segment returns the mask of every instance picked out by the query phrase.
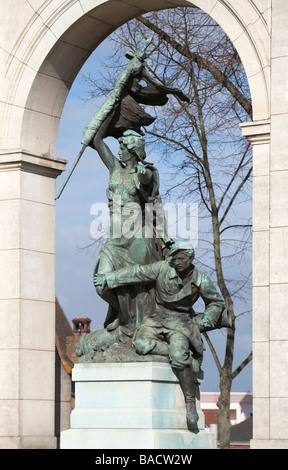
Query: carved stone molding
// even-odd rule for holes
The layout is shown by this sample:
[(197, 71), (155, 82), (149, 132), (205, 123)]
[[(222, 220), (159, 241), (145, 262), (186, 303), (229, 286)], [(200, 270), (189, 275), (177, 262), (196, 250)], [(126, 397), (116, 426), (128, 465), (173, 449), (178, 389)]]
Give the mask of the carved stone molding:
[(253, 145), (268, 144), (270, 143), (270, 120), (265, 120), (261, 121), (254, 121), (240, 124), (242, 131), (242, 135), (248, 139)]
[(31, 152), (21, 149), (14, 149), (10, 150), (4, 150), (0, 151), (0, 171), (6, 171), (19, 169), (27, 172), (34, 173), (45, 176), (55, 178), (63, 172), (66, 168), (67, 161), (62, 159), (53, 159), (33, 154)]

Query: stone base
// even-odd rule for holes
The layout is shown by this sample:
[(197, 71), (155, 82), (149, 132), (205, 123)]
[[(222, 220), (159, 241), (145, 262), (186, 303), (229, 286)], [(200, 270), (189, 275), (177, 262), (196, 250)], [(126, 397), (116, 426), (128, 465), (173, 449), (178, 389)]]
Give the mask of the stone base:
[(46, 437), (38, 436), (40, 437), (34, 436), (30, 437), (26, 436), (24, 437), (0, 437), (0, 449), (22, 450), (25, 449), (43, 449), (48, 450), (57, 448), (57, 439), (54, 437)]
[(72, 372), (72, 378), (75, 383), (75, 407), (71, 414), (71, 429), (61, 432), (60, 449), (200, 449), (214, 448), (214, 434), (209, 432), (205, 431), (204, 415), (200, 408), (200, 393), (199, 389), (200, 377), (195, 382), (195, 390), (199, 420), (192, 431), (187, 430), (186, 419), (186, 408), (183, 395), (176, 377), (168, 364), (152, 362), (146, 363), (136, 362), (132, 363), (94, 363), (76, 364)]
[(199, 431), (199, 433), (191, 432), (187, 430), (173, 430), (133, 429), (128, 430), (118, 429), (70, 429), (62, 433), (61, 440), (61, 449), (141, 449), (210, 449), (215, 448), (214, 441), (214, 434), (207, 431)]

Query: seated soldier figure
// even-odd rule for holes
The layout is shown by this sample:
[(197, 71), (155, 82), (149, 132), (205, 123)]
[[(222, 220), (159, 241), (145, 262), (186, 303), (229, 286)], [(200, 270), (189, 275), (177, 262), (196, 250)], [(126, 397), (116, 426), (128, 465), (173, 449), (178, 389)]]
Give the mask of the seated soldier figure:
[[(192, 264), (195, 255), (193, 246), (187, 241), (183, 240), (172, 245), (169, 258), (165, 260), (146, 265), (136, 265), (118, 270), (104, 275), (95, 275), (93, 285), (112, 289), (119, 286), (135, 283), (155, 282), (156, 309), (144, 318), (134, 336), (133, 342), (138, 354), (157, 354), (169, 356), (171, 366), (178, 379), (185, 398), (187, 422), (188, 429), (199, 420), (196, 406), (194, 388), (194, 380), (193, 373), (198, 372), (203, 353), (203, 345), (200, 332), (207, 330), (231, 325), (227, 319), (227, 312), (224, 301), (217, 291), (210, 278)], [(193, 311), (192, 306), (201, 296), (205, 305), (205, 313), (193, 317)]]

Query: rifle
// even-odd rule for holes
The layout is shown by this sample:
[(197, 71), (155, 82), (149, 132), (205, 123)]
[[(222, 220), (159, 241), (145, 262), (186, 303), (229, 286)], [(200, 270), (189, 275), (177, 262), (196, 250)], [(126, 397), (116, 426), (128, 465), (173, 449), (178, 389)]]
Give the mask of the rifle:
[(134, 53), (129, 53), (125, 55), (131, 59), (131, 60), (124, 70), (120, 73), (117, 79), (113, 90), (97, 112), (93, 116), (89, 124), (85, 127), (81, 141), (82, 147), (56, 197), (56, 201), (60, 197), (62, 193), (84, 152), (91, 142), (99, 129), (101, 125), (113, 109), (116, 103), (120, 101), (121, 95), (130, 77), (140, 72), (144, 65), (144, 61), (146, 57), (146, 50), (152, 41), (153, 35), (146, 40), (146, 41), (142, 49), (138, 50)]

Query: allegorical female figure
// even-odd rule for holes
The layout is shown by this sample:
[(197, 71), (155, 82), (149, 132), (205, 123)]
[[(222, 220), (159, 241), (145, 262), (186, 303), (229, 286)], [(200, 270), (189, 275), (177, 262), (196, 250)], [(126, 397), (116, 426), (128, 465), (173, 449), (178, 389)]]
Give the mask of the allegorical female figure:
[[(101, 126), (93, 140), (92, 144), (109, 171), (110, 175), (107, 195), (110, 217), (109, 235), (105, 244), (102, 248), (95, 268), (94, 275), (114, 271), (126, 266), (137, 264), (147, 264), (157, 260), (163, 259), (163, 249), (170, 240), (163, 232), (163, 237), (159, 237), (153, 228), (148, 234), (144, 224), (154, 219), (148, 209), (161, 202), (159, 194), (159, 177), (157, 169), (150, 163), (145, 163), (145, 142), (143, 136), (133, 130), (126, 130), (119, 139), (119, 159), (114, 155), (103, 140), (113, 116), (113, 112)], [(152, 311), (154, 301), (153, 286), (137, 286), (118, 287), (114, 292), (97, 289), (97, 293), (109, 304), (108, 314), (104, 325), (105, 327), (117, 320), (123, 329), (128, 333), (140, 325), (142, 319)], [(131, 220), (131, 210), (134, 216)]]

